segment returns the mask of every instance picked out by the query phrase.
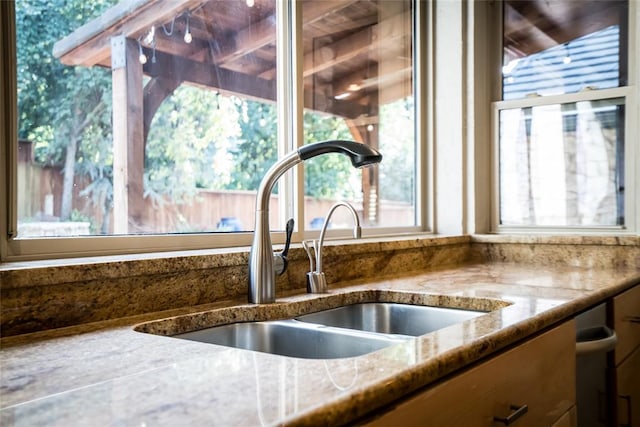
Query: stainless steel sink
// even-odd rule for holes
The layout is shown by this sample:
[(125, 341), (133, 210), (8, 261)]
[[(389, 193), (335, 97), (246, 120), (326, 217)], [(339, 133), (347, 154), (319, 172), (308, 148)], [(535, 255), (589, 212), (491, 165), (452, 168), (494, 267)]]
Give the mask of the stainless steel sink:
[(362, 355), (395, 344), (402, 342), (407, 338), (392, 337), (353, 330), (328, 327), (289, 319), (289, 320), (240, 323), (230, 324), (177, 335), (173, 337), (184, 339), (292, 357), (315, 359), (328, 359), (352, 357)]
[(234, 323), (176, 335), (172, 337), (183, 339), (292, 357), (315, 359), (328, 359), (353, 357), (369, 353), (410, 339), (481, 315), (486, 312), (481, 311), (385, 302), (372, 302), (348, 305), (315, 313), (299, 316), (294, 319)]
[(374, 303), (362, 303), (344, 306), (297, 317), (297, 320), (336, 327), (388, 334), (397, 334), (413, 336), (418, 336), (485, 314), (485, 312), (471, 310), (381, 302)]

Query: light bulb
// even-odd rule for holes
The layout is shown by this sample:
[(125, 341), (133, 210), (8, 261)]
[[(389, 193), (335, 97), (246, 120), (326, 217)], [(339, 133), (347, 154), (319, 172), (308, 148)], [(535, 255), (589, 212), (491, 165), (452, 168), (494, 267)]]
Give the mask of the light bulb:
[(140, 64), (144, 64), (143, 65), (147, 62), (147, 58), (142, 49), (142, 45), (141, 44), (140, 39), (138, 39), (139, 57), (138, 57)]
[(187, 13), (186, 18), (186, 27), (185, 31), (184, 38), (185, 43), (190, 44), (192, 41), (192, 35), (190, 31), (190, 15), (191, 14)]
[(567, 55), (563, 59), (563, 63), (566, 64), (570, 64), (572, 61), (571, 57)]
[(255, 0), (246, 0), (246, 5), (251, 8), (252, 7), (254, 6), (255, 2)]

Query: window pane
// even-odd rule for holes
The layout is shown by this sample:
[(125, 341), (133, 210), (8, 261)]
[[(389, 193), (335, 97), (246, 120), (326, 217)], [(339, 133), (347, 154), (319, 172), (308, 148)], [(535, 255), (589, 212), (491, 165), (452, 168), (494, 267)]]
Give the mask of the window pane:
[[(217, 0), (154, 2), (132, 9), (131, 3), (112, 0), (22, 0), (16, 3), (18, 65), (19, 153), (18, 199), (19, 237), (59, 236), (85, 234), (144, 234), (252, 230), (257, 186), (267, 169), (277, 158), (276, 108), (276, 56), (275, 0)], [(278, 196), (274, 193), (271, 206), (273, 227), (278, 226)]]
[[(409, 0), (394, 1), (345, 2), (338, 9), (333, 2), (303, 2), (304, 84), (305, 113), (304, 118), (305, 144), (330, 139), (347, 139), (371, 145), (383, 154), (383, 163), (364, 170), (354, 169), (347, 158), (339, 154), (324, 155), (305, 161), (305, 228), (320, 228), (331, 205), (340, 200), (346, 200), (353, 204), (360, 215), (363, 225), (383, 227), (406, 227), (415, 225), (415, 181), (416, 171), (415, 114), (413, 92), (413, 3)], [(336, 211), (332, 227), (351, 227), (352, 218), (346, 209)]]
[(602, 89), (626, 85), (627, 63), (626, 55), (627, 1), (602, 1), (598, 0), (572, 1), (563, 0), (535, 1), (514, 0), (505, 2), (504, 13), (503, 100), (518, 99), (533, 94), (544, 96), (579, 92), (587, 88)]
[(505, 225), (579, 226), (611, 226), (624, 225), (624, 98), (595, 101), (590, 101), (501, 110), (500, 115), (500, 224)]

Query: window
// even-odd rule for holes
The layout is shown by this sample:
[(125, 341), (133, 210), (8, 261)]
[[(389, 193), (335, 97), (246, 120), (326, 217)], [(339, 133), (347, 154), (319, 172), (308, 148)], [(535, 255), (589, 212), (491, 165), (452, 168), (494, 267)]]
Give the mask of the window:
[(557, 0), (548, 2), (522, 1), (503, 1), (503, 33), (502, 100), (494, 104), (497, 180), (496, 229), (508, 229), (515, 227), (549, 227), (607, 229), (633, 228), (634, 184), (632, 179), (634, 139), (629, 137), (629, 112), (633, 113), (633, 82), (629, 82), (629, 5), (627, 1), (591, 1), (579, 2)]
[[(25, 0), (15, 3), (15, 21), (18, 141), (9, 141), (17, 155), (15, 211), (9, 228), (13, 231), (9, 253), (17, 257), (49, 252), (82, 253), (206, 247), (249, 244), (254, 219), (256, 190), (267, 169), (285, 153), (299, 145), (329, 139), (349, 139), (377, 147), (385, 158), (380, 166), (362, 171), (354, 169), (342, 155), (325, 155), (306, 161), (300, 187), (279, 184), (271, 197), (271, 229), (281, 231), (287, 213), (296, 212), (299, 232), (317, 229), (332, 203), (346, 199), (356, 206), (370, 234), (377, 229), (413, 230), (420, 228), (416, 179), (418, 175), (414, 67), (416, 4), (413, 0), (382, 0), (359, 2), (302, 2), (299, 22), (272, 0), (203, 0), (139, 5), (128, 0)], [(292, 52), (285, 49), (278, 25), (294, 25), (290, 32), (301, 41), (300, 72), (294, 73), (292, 87), (284, 83), (280, 64), (292, 64)], [(300, 122), (277, 112), (282, 101), (298, 105), (303, 118)], [(298, 209), (292, 205), (299, 190), (305, 197)], [(333, 227), (351, 226), (337, 214)], [(302, 102), (295, 101), (297, 81), (303, 89)], [(290, 128), (303, 139), (285, 137)], [(150, 239), (117, 240), (134, 235)], [(77, 236), (83, 236), (83, 248), (79, 250)]]
[[(312, 228), (319, 226), (329, 206), (338, 198), (350, 201), (360, 211), (364, 225), (381, 227), (416, 226), (415, 191), (416, 159), (415, 115), (413, 91), (413, 30), (414, 10), (410, 1), (344, 3), (342, 7), (327, 18), (333, 26), (309, 25), (303, 28), (305, 57), (304, 72), (304, 98), (310, 100), (304, 118), (304, 143), (315, 142), (324, 138), (352, 139), (372, 146), (383, 152), (384, 160), (381, 164), (361, 171), (352, 168), (346, 158), (336, 155), (315, 158), (305, 163), (305, 223)], [(304, 23), (313, 21), (318, 7), (316, 2), (305, 2), (302, 11)], [(349, 23), (362, 15), (369, 17), (371, 24), (354, 31)], [(350, 223), (350, 213), (336, 211), (336, 216), (343, 215), (336, 223)], [(335, 113), (327, 116), (332, 111), (341, 111), (342, 118), (336, 123)], [(343, 59), (339, 66), (331, 66), (335, 61)]]

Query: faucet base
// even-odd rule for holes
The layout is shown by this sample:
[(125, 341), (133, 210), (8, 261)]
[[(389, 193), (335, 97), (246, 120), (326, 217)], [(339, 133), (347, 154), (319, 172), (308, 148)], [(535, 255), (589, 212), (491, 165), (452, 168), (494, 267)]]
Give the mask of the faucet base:
[(328, 289), (326, 280), (324, 272), (317, 273), (319, 272), (307, 272), (307, 293), (327, 293)]

